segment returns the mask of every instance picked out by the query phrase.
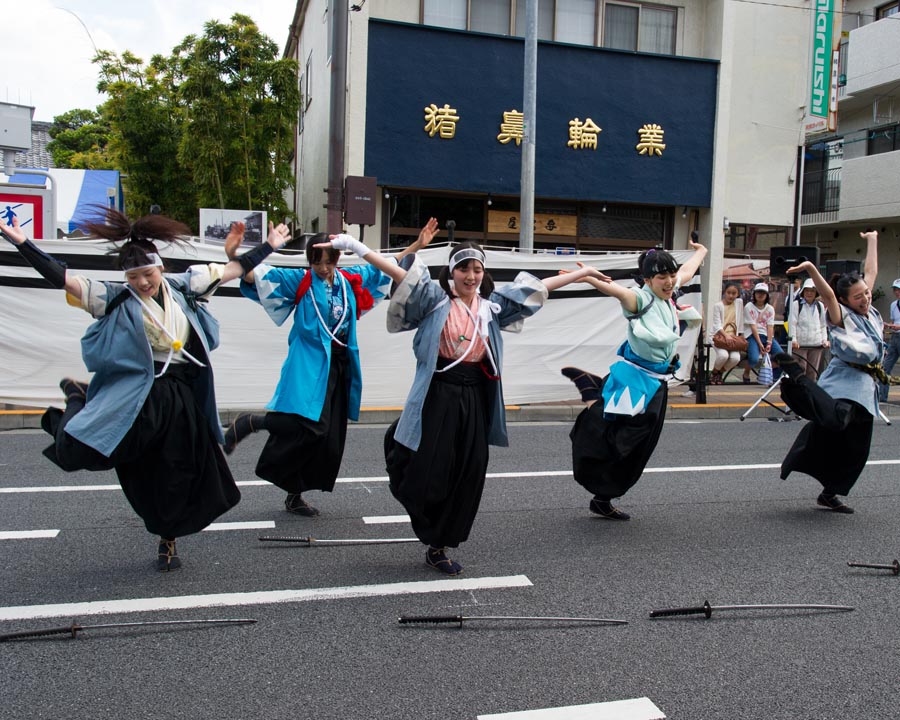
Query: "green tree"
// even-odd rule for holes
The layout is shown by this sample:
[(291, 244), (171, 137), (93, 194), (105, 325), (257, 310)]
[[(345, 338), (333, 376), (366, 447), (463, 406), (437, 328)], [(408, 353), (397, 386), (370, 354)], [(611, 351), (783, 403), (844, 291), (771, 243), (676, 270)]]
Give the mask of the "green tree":
[(258, 30), (251, 18), (236, 13), (228, 24), (208, 21), (201, 37), (189, 35), (166, 57), (154, 55), (148, 65), (127, 51), (120, 56), (104, 50), (93, 60), (101, 68), (98, 89), (110, 98), (100, 109), (110, 128), (108, 152), (125, 175), (126, 203), (129, 214), (144, 214), (152, 203), (160, 204), (164, 212), (196, 228), (198, 207), (264, 209), (275, 219), (294, 218), (285, 200), (285, 193), (294, 186), (290, 163), (300, 102), (296, 61), (279, 58), (277, 45)]
[(49, 134), (52, 139), (47, 148), (51, 154), (56, 167), (82, 169), (114, 169), (114, 164), (107, 151), (110, 129), (108, 124), (99, 113), (86, 109), (75, 109), (54, 117), (53, 123), (49, 130)]

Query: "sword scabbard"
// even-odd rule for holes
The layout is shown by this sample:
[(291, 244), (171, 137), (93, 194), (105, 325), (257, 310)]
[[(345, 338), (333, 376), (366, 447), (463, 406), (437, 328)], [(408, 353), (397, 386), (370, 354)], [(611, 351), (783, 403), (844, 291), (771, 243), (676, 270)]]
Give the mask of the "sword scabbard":
[(22, 631), (0, 635), (0, 642), (4, 642), (25, 639), (50, 636), (59, 635), (71, 635), (74, 639), (78, 630), (82, 627), (74, 623), (73, 625), (65, 627), (27, 631)]
[(710, 618), (712, 614), (712, 609), (708, 601), (701, 606), (684, 608), (676, 608), (656, 610), (651, 611), (649, 615), (652, 618), (693, 615), (703, 615), (707, 618)]
[(403, 625), (408, 624), (456, 624), (461, 628), (464, 618), (459, 615), (439, 615), (437, 616), (400, 616), (398, 619), (399, 624)]

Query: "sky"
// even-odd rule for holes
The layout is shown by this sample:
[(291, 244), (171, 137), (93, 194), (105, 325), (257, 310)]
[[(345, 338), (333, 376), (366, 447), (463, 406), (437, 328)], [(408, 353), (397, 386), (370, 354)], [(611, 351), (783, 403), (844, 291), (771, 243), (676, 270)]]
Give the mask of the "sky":
[(34, 106), (34, 121), (52, 121), (53, 117), (75, 108), (94, 109), (106, 99), (96, 91), (98, 68), (90, 62), (95, 50), (130, 51), (147, 62), (153, 54), (167, 55), (188, 34), (202, 34), (204, 22), (212, 19), (227, 22), (236, 11), (249, 16), (272, 39), (283, 53), (297, 0), (45, 0), (28, 0), (21, 2), (6, 0), (4, 16), (5, 33), (0, 46), (0, 101)]

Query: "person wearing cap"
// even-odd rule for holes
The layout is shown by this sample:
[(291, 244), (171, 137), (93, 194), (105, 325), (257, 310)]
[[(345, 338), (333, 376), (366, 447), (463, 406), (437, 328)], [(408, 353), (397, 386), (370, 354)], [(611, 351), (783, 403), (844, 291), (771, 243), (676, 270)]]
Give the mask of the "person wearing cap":
[[(302, 496), (312, 490), (331, 493), (334, 489), (345, 449), (348, 420), (358, 421), (361, 403), (362, 375), (356, 323), (387, 294), (391, 279), (369, 263), (339, 269), (340, 250), (319, 245), (328, 241), (327, 233), (319, 233), (308, 239), (305, 251), (309, 268), (280, 268), (263, 264), (242, 278), (241, 294), (260, 304), (272, 321), (279, 326), (292, 317), (287, 356), (283, 363), (277, 387), (265, 413), (239, 413), (226, 431), (224, 449), (229, 456), (240, 442), (251, 433), (266, 431), (268, 436), (255, 468), (256, 475), (285, 491), (284, 508), (289, 513), (309, 517), (319, 516), (319, 510)], [(431, 217), (412, 244), (390, 261), (394, 262), (428, 244), (437, 232), (437, 220)], [(243, 223), (235, 223), (231, 232), (243, 235)], [(237, 252), (225, 243), (230, 257)]]
[(398, 265), (348, 235), (337, 235), (326, 245), (354, 252), (386, 274), (396, 283), (387, 312), (388, 333), (416, 330), (412, 347), (417, 361), (414, 379), (400, 418), (389, 427), (385, 436), (385, 456), (392, 494), (407, 510), (416, 536), (427, 546), (425, 564), (447, 575), (459, 575), (463, 566), (446, 555), (446, 548), (456, 548), (469, 537), (481, 499), (491, 445), (508, 446), (502, 385), (503, 344), (500, 330), (519, 331), (523, 320), (539, 311), (551, 291), (594, 274), (602, 275), (592, 267), (542, 279), (521, 271), (511, 283), (496, 289), (487, 268), (487, 255), (478, 244), (467, 240), (454, 246), (436, 281), (431, 279), (428, 266), (417, 257), (408, 268)]
[(799, 358), (807, 376), (814, 382), (818, 379), (825, 351), (829, 344), (826, 323), (826, 314), (824, 306), (818, 299), (818, 292), (812, 279), (808, 277), (803, 283), (798, 297), (791, 303), (788, 324), (789, 331), (792, 337), (792, 345), (795, 357)]
[[(890, 305), (890, 322), (884, 322), (885, 328), (891, 331), (883, 363), (885, 373), (890, 375), (897, 361), (900, 357), (900, 278), (893, 280), (892, 288), (895, 300)], [(889, 384), (879, 383), (879, 402), (888, 402)]]
[(747, 359), (749, 367), (756, 367), (760, 362), (763, 355), (769, 354), (773, 355), (783, 353), (782, 348), (774, 337), (775, 317), (775, 310), (769, 302), (769, 289), (767, 283), (761, 282), (754, 286), (752, 294), (752, 302), (746, 303), (744, 310), (744, 319), (745, 331), (748, 341)]
[(224, 439), (217, 410), (210, 356), (219, 341), (218, 324), (202, 302), (222, 284), (243, 275), (289, 239), (288, 228), (270, 224), (268, 240), (238, 260), (225, 264), (191, 265), (184, 273), (165, 274), (157, 243), (178, 243), (191, 232), (185, 225), (159, 214), (145, 216), (132, 223), (122, 212), (106, 207), (104, 214), (83, 226), (95, 238), (114, 242), (119, 267), (124, 271), (124, 282), (97, 281), (67, 271), (66, 266), (30, 242), (15, 222), (11, 227), (0, 222), (0, 228), (21, 254), (53, 287), (65, 290), (69, 303), (90, 313), (96, 319), (82, 338), (82, 356), (87, 369), (94, 373), (89, 385), (67, 378), (60, 383), (67, 400), (64, 412), (52, 407), (42, 416), (41, 427), (55, 439), (43, 453), (65, 471), (115, 469), (126, 498), (151, 533), (159, 536), (155, 566), (162, 572), (181, 567), (175, 538), (198, 532), (239, 502), (240, 494), (219, 445)]

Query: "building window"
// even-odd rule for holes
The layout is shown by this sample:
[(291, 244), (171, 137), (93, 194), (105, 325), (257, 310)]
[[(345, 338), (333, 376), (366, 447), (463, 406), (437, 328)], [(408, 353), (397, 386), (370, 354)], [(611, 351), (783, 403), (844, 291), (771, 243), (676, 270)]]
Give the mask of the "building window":
[(470, 0), (470, 30), (487, 33), (503, 35), (510, 35), (510, 19), (511, 13), (510, 0)]
[(867, 154), (872, 155), (900, 150), (900, 124), (893, 124), (893, 125), (882, 127), (869, 131), (867, 142)]
[(467, 30), (502, 35), (510, 35), (511, 0), (424, 0), (422, 24), (462, 30)]
[(423, 24), (449, 28), (466, 30), (468, 14), (467, 10), (468, 0), (425, 0), (423, 11)]
[[(554, 40), (554, 23), (555, 5), (554, 0), (539, 0), (538, 9), (538, 39), (543, 40)], [(526, 15), (526, 7), (525, 0), (517, 0), (516, 9), (516, 27), (515, 34), (520, 37), (524, 37), (525, 33)]]
[(557, 0), (555, 11), (555, 39), (560, 42), (587, 45), (595, 45), (596, 7), (595, 0)]
[(607, 3), (605, 7), (603, 39), (603, 46), (609, 48), (671, 55), (675, 54), (676, 38), (676, 9), (636, 4)]
[(896, 15), (900, 12), (900, 2), (893, 2), (886, 5), (876, 8), (876, 20), (885, 18)]
[(844, 142), (841, 137), (817, 142), (805, 147), (804, 170), (802, 189), (801, 212), (805, 215), (839, 211), (840, 206), (841, 175), (843, 158), (843, 146)]
[(303, 94), (301, 102), (302, 112), (306, 112), (310, 105), (311, 101), (312, 68), (312, 52), (310, 52), (306, 62), (304, 76), (304, 83), (301, 90)]

